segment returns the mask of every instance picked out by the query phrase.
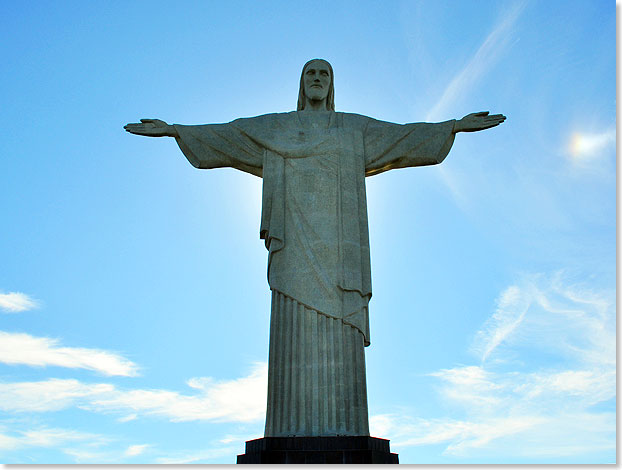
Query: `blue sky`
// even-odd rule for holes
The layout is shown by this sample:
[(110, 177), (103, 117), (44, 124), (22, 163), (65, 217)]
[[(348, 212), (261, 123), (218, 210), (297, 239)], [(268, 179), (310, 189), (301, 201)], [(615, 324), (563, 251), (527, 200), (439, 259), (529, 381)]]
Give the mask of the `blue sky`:
[(261, 179), (230, 169), (198, 171), (187, 162), (172, 139), (147, 139), (124, 133), (122, 125), (152, 116), (179, 124), (213, 123), (295, 108), (300, 69), (309, 58), (326, 57), (335, 68), (336, 108), (398, 123), (447, 120), (485, 109), (509, 117), (500, 127), (477, 134), (459, 134), (448, 158), (438, 166), (393, 171), (367, 179), (374, 298), (370, 303), (372, 344), (366, 351), (371, 435), (387, 438), (402, 463), (606, 463), (615, 462), (616, 324), (616, 173), (615, 4), (607, 0), (422, 1), (252, 2), (5, 2), (0, 5), (1, 98), (0, 187), (0, 462), (14, 463), (233, 463), (247, 440), (263, 436), (270, 296), (266, 279), (266, 253), (259, 235)]

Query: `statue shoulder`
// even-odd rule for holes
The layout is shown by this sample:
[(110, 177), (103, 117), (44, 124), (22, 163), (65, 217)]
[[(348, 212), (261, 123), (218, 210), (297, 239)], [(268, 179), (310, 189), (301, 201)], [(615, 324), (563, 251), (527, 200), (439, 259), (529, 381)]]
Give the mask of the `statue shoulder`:
[(364, 129), (370, 122), (376, 121), (376, 120), (367, 116), (362, 115), (354, 113), (341, 113), (335, 113), (341, 116), (339, 117), (343, 123), (344, 127), (348, 127), (360, 129)]
[(232, 124), (245, 127), (250, 126), (272, 126), (285, 125), (294, 118), (297, 112), (276, 113), (271, 113), (250, 117), (239, 118), (230, 122)]

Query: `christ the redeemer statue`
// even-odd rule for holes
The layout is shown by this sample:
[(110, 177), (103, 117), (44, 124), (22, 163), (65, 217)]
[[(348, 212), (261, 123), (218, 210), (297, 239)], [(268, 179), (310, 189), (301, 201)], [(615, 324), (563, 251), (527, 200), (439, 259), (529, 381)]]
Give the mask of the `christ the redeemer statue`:
[(369, 436), (364, 347), (370, 345), (368, 307), (372, 295), (365, 178), (393, 169), (442, 163), (451, 148), (456, 133), (477, 131), (500, 125), (506, 117), (483, 112), (470, 114), (461, 119), (437, 123), (396, 124), (380, 121), (362, 115), (334, 112), (334, 77), (331, 65), (326, 60), (314, 59), (303, 66), (297, 111), (238, 119), (226, 124), (192, 125), (170, 125), (158, 119), (141, 119), (141, 123), (128, 124), (124, 127), (130, 133), (152, 137), (173, 136), (190, 163), (200, 169), (231, 167), (263, 178), (263, 196), (260, 234), (268, 251), (268, 280), (272, 295), (269, 358), (268, 397), (265, 436)]

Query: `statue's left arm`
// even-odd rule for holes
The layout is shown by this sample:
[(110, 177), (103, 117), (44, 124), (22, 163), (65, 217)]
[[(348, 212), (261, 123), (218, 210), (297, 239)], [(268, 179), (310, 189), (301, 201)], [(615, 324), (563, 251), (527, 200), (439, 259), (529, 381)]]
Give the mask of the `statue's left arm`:
[(402, 125), (369, 119), (364, 130), (364, 138), (366, 169), (366, 176), (374, 175), (391, 169), (438, 164), (444, 160), (453, 145), (455, 134), (462, 132), (474, 132), (496, 126), (506, 120), (504, 115), (491, 115), (487, 112), (471, 113), (460, 120), (451, 120), (439, 123), (415, 123)]
[(506, 117), (501, 114), (490, 115), (488, 111), (472, 113), (465, 116), (461, 119), (455, 122), (453, 133), (464, 132), (475, 132), (491, 128), (497, 126), (505, 121)]

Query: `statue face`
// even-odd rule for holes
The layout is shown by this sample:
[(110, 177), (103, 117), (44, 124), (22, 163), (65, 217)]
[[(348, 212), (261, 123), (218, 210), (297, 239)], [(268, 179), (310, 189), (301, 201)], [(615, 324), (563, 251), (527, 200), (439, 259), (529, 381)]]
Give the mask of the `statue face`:
[(305, 69), (303, 81), (304, 81), (304, 92), (307, 99), (313, 101), (321, 101), (326, 99), (328, 95), (331, 78), (330, 75), (330, 70), (325, 61), (317, 60), (308, 64)]

